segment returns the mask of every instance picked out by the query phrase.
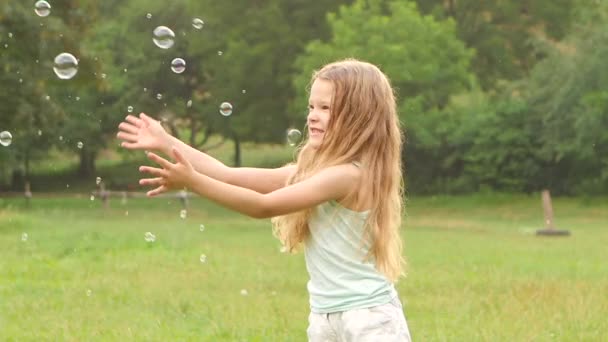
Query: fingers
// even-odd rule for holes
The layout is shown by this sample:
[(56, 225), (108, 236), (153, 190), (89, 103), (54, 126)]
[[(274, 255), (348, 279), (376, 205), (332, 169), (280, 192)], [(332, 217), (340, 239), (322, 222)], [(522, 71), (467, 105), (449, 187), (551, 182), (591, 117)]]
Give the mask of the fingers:
[(175, 160), (176, 161), (182, 164), (187, 165), (188, 163), (187, 161), (181, 153), (176, 147), (173, 147), (172, 149), (172, 153)]
[(148, 197), (153, 197), (168, 191), (169, 189), (165, 185), (161, 185), (155, 189), (148, 191), (147, 194)]
[(122, 132), (117, 133), (117, 138), (129, 142), (136, 142), (138, 141), (138, 137), (137, 135), (120, 131)]
[(129, 115), (124, 119), (128, 122), (136, 126), (136, 127), (140, 127), (143, 126), (143, 121), (135, 116), (131, 115)]
[(147, 154), (147, 155), (149, 159), (155, 162), (165, 169), (168, 169), (172, 167), (174, 165), (165, 159), (159, 156), (154, 153), (151, 152)]
[(119, 129), (120, 130), (128, 133), (137, 134), (139, 130), (139, 127), (133, 124), (132, 124), (124, 122), (120, 123), (118, 127)]
[(154, 176), (158, 177), (162, 177), (166, 178), (168, 177), (168, 173), (167, 171), (163, 169), (146, 166), (140, 166), (139, 171), (141, 172), (148, 173)]
[(140, 117), (142, 121), (146, 122), (148, 124), (153, 123), (151, 122), (157, 121), (148, 116), (144, 113), (140, 113)]
[(140, 179), (139, 182), (140, 185), (157, 186), (166, 185), (166, 182), (164, 178), (160, 177), (155, 177), (157, 178), (150, 178)]

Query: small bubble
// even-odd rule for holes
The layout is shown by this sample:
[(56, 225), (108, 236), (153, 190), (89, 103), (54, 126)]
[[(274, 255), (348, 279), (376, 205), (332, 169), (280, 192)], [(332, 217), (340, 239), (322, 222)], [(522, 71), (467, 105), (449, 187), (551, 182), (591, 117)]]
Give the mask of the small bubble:
[(23, 83), (23, 79), (21, 77), (19, 80), (19, 83)]
[(246, 91), (244, 88), (242, 91), (242, 94), (245, 94), (246, 92)]
[(188, 108), (192, 107), (192, 100), (188, 100), (186, 104)]
[(129, 69), (125, 68), (122, 70), (126, 73), (129, 71), (127, 70)]
[(63, 136), (59, 136), (59, 140), (62, 141), (63, 141)]
[(42, 135), (42, 131), (40, 130), (38, 130), (37, 134), (38, 132), (38, 136), (41, 136)]
[(205, 254), (201, 254), (199, 258), (199, 259), (201, 263), (205, 263), (207, 258)]
[(80, 101), (80, 97), (77, 96), (75, 99), (76, 101)]
[(163, 94), (158, 93), (156, 96), (157, 99), (160, 100), (161, 100), (163, 96), (161, 95)]
[(88, 297), (90, 297), (92, 294), (92, 290), (88, 289), (87, 288), (86, 295)]
[(241, 289), (240, 293), (242, 296), (246, 296), (248, 295), (248, 291), (245, 289)]
[(79, 141), (77, 144), (78, 149), (82, 149), (84, 145), (83, 143)]
[(23, 234), (22, 232), (21, 239), (24, 243), (25, 242), (28, 240), (28, 234), (24, 232)]
[(147, 92), (147, 88), (145, 86), (143, 89), (144, 92)]
[(192, 22), (193, 27), (198, 30), (202, 29), (204, 25), (204, 23), (202, 19), (198, 18), (194, 18)]
[(218, 56), (222, 56), (223, 54), (223, 52), (221, 51), (219, 51), (217, 52)]
[(204, 224), (200, 224), (199, 229), (202, 233), (205, 229), (205, 228)]
[(132, 113), (133, 111), (133, 107), (132, 106), (128, 106), (127, 110), (128, 110), (129, 113)]
[(295, 129), (289, 129), (287, 133), (287, 141), (290, 146), (294, 146), (299, 143), (302, 137), (302, 133), (299, 130)]
[(147, 13), (146, 16), (147, 19), (151, 19), (152, 18), (152, 14), (151, 13)]
[(96, 177), (96, 185), (99, 185), (101, 183), (102, 179), (101, 177)]
[(104, 73), (101, 74), (102, 79), (104, 79), (108, 76)]
[(224, 116), (230, 116), (232, 113), (233, 108), (231, 104), (227, 102), (223, 102), (220, 106), (220, 114), (222, 114)]
[(66, 184), (66, 188), (69, 188), (71, 186), (68, 184)]
[(90, 196), (90, 201), (94, 201), (95, 200), (95, 196), (93, 195)]
[(184, 219), (187, 217), (187, 211), (186, 209), (182, 209), (180, 212), (180, 216), (183, 220)]
[(9, 39), (10, 38), (14, 37), (13, 36), (13, 35), (10, 31), (8, 34)]
[(155, 241), (156, 237), (153, 233), (149, 232), (146, 232), (144, 236), (145, 241), (149, 243)]
[(47, 95), (45, 98), (46, 100), (50, 100), (50, 96)]

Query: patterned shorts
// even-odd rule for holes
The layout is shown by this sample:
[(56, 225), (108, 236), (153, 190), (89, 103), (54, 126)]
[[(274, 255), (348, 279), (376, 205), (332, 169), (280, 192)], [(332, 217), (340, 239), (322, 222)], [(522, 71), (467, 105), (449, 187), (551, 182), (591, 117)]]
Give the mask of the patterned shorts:
[(309, 318), (309, 326), (307, 330), (308, 340), (311, 342), (369, 342), (373, 341), (390, 342), (404, 341), (410, 342), (411, 338), (401, 303), (397, 297), (389, 303), (369, 308), (357, 309), (326, 314), (310, 313)]

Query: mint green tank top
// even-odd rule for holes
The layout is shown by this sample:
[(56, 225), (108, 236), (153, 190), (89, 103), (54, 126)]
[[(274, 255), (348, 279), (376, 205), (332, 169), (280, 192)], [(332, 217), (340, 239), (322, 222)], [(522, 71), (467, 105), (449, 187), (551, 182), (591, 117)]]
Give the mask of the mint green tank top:
[(364, 261), (371, 245), (368, 241), (362, 242), (365, 221), (369, 211), (359, 212), (346, 208), (335, 201), (329, 201), (317, 206), (309, 221), (310, 233), (310, 238), (305, 247), (305, 257), (306, 265), (310, 278), (307, 286), (309, 293), (311, 311), (315, 313), (329, 313), (376, 306), (388, 303), (397, 296), (396, 290), (391, 282), (381, 273), (376, 268), (373, 260)]

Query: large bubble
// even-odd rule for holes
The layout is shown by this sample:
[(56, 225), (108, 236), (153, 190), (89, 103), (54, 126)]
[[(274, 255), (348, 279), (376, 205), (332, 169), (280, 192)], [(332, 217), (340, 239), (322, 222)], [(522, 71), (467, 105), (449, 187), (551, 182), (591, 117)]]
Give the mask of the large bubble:
[(173, 72), (179, 74), (185, 71), (186, 67), (186, 62), (181, 58), (176, 58), (172, 60), (171, 64), (171, 68)]
[(153, 34), (153, 40), (155, 44), (159, 47), (163, 49), (167, 49), (171, 48), (174, 44), (174, 40), (175, 36), (174, 32), (166, 26), (159, 26), (154, 29)]
[(220, 114), (222, 114), (224, 116), (230, 116), (232, 113), (233, 108), (231, 104), (227, 102), (223, 102), (220, 106)]
[(50, 4), (46, 1), (42, 0), (35, 2), (35, 8), (34, 10), (37, 15), (41, 17), (45, 17), (49, 15), (50, 13), (51, 8)]
[(78, 62), (76, 58), (72, 54), (64, 52), (56, 56), (54, 60), (54, 65), (53, 69), (56, 75), (61, 79), (70, 79), (75, 76), (78, 70)]
[(0, 131), (0, 144), (5, 147), (10, 145), (12, 142), (12, 135), (10, 132), (6, 131), (2, 131), (1, 133)]

